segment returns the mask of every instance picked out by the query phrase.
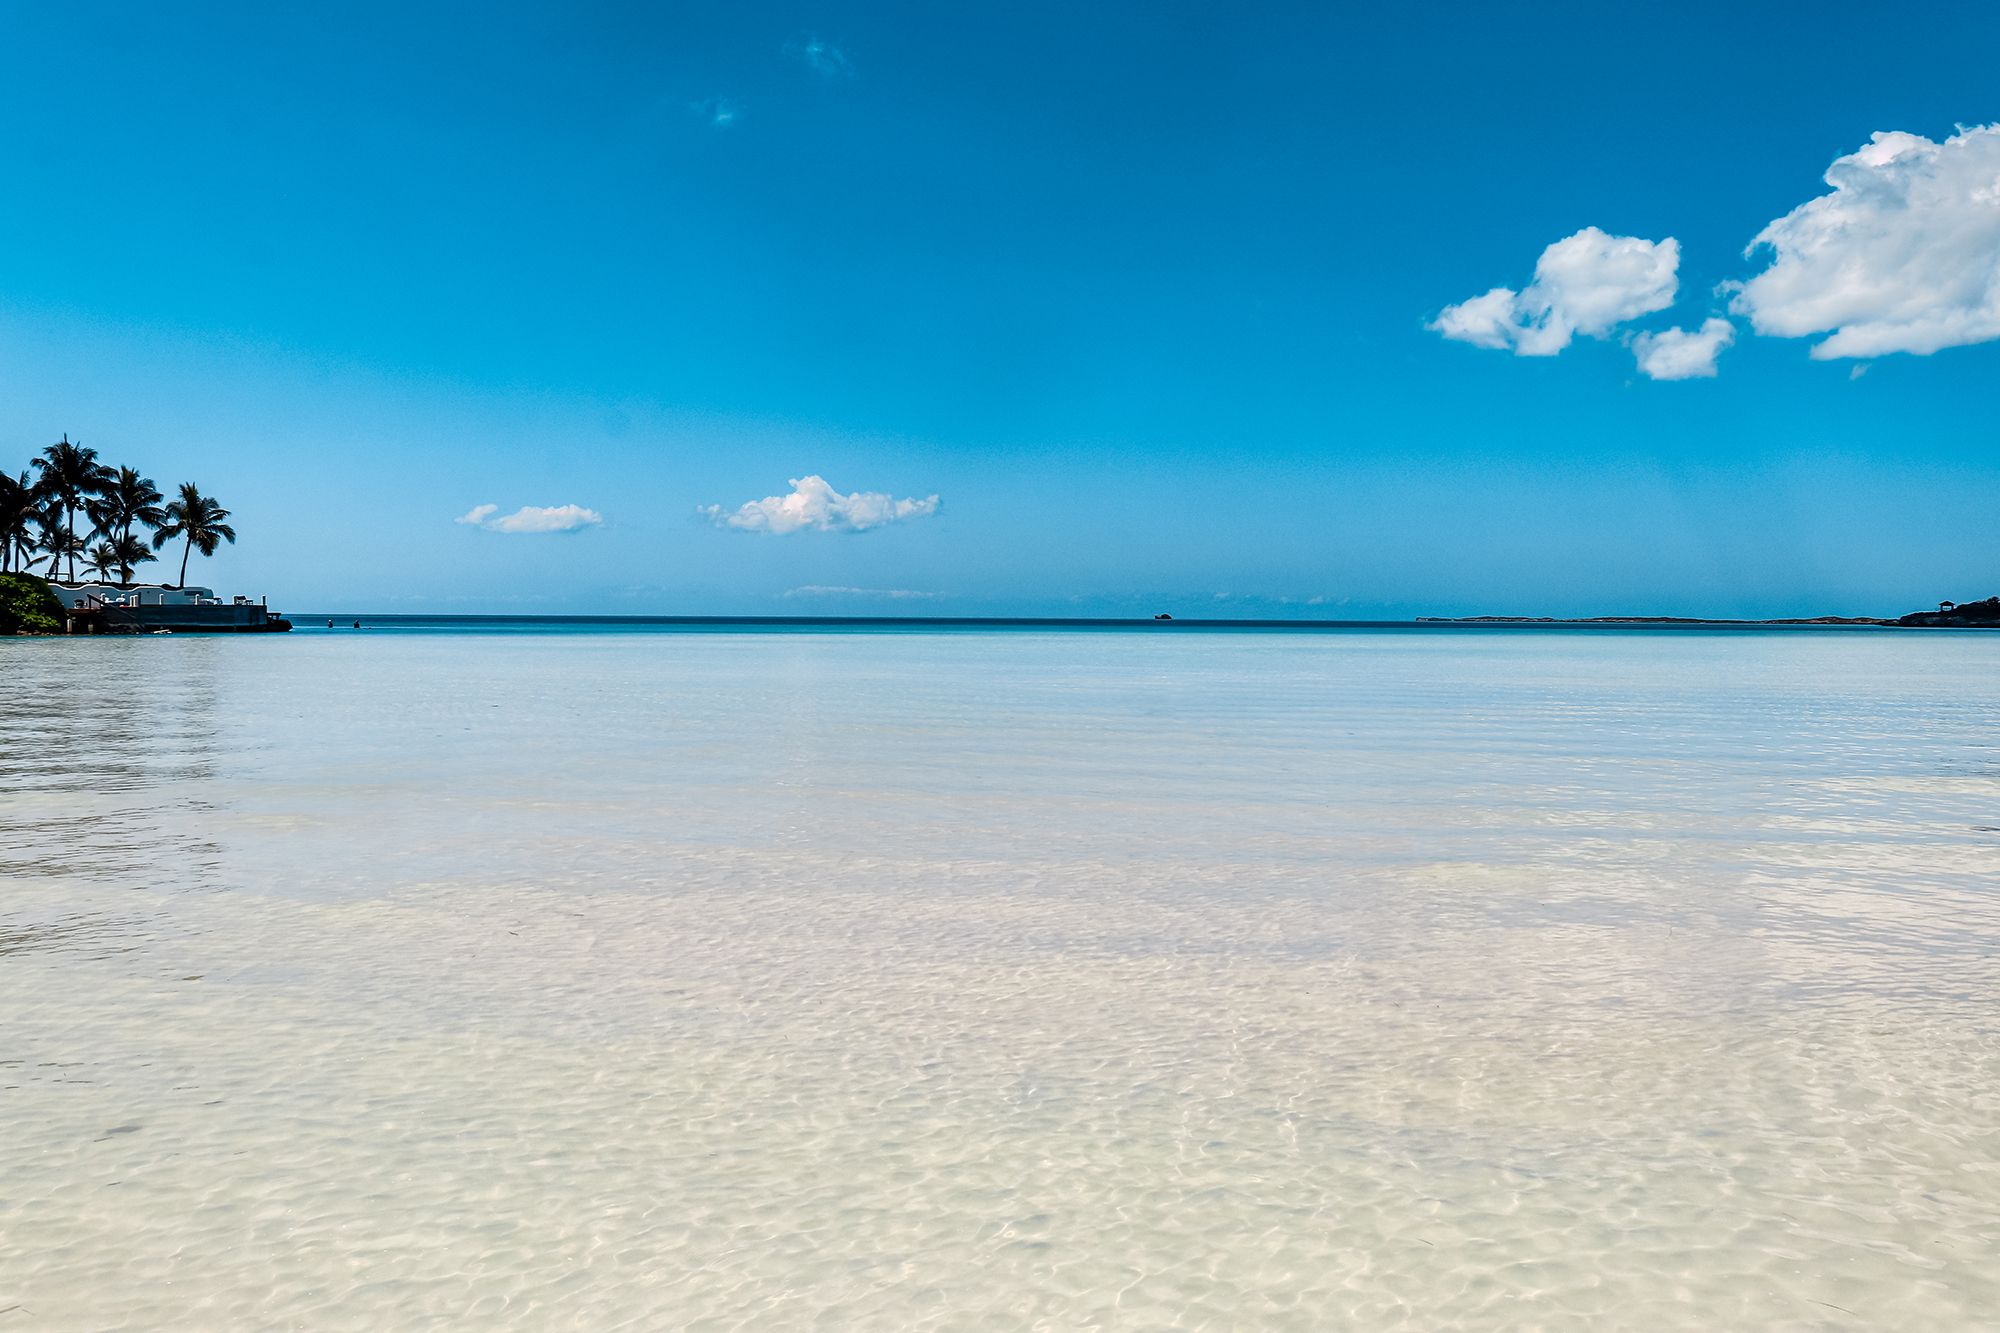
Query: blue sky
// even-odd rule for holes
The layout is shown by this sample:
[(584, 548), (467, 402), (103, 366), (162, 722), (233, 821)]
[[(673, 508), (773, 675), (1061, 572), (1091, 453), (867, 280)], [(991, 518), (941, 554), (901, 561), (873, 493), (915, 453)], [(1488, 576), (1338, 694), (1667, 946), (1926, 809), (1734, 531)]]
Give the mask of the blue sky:
[[(13, 467), (64, 432), (169, 484), (194, 479), (234, 510), (241, 539), (199, 577), (297, 609), (567, 612), (1300, 615), (1883, 612), (2000, 591), (1999, 343), (1985, 332), (1976, 279), (2000, 272), (1980, 127), (2000, 120), (2000, 10), (1735, 5), (1330, 7), (681, 5), (117, 7), (8, 5), (0, 79), (0, 437)], [(1880, 132), (1901, 133), (1846, 193), (1884, 281), (1830, 296), (1815, 250), (1746, 298), (1716, 289), (1772, 267), (1751, 239), (1831, 188), (1821, 176)], [(1535, 266), (1547, 247), (1584, 230), (1673, 250), (1672, 294), (1614, 284), (1607, 327)], [(1649, 379), (1634, 337), (1728, 321), (1711, 377)], [(1440, 314), (1502, 286), (1519, 295), (1470, 335), (1443, 336)], [(1828, 337), (1867, 355), (1813, 357)]]

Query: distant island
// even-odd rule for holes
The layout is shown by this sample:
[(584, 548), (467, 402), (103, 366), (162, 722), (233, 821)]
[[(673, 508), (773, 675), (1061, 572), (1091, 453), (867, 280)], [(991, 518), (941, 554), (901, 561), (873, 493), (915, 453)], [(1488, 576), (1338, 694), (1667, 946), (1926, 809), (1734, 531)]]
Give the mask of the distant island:
[(1977, 628), (2000, 628), (2000, 595), (1969, 603), (1941, 602), (1937, 610), (1916, 612), (1894, 618), (1823, 616), (1816, 617), (1753, 619), (1651, 616), (1541, 617), (1519, 616), (1417, 617), (1418, 623), (1439, 624), (1543, 625), (1730, 626), (1845, 626)]

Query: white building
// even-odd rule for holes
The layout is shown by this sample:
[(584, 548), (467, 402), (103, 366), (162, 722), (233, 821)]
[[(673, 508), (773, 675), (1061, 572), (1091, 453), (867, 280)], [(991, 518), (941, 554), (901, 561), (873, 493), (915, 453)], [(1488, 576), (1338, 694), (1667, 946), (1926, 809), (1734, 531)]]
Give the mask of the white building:
[(89, 606), (108, 606), (119, 607), (163, 605), (178, 606), (222, 604), (211, 588), (197, 586), (171, 587), (160, 585), (135, 585), (129, 588), (100, 583), (67, 584), (51, 582), (49, 586), (68, 611)]

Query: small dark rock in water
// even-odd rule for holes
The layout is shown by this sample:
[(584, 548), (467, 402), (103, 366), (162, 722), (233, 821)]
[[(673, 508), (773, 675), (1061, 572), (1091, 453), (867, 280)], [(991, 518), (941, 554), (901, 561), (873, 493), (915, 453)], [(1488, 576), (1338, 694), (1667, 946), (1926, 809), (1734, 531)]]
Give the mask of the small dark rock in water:
[(1158, 613), (1152, 618), (1157, 621), (1169, 621), (1173, 619), (1172, 615), (1165, 613)]

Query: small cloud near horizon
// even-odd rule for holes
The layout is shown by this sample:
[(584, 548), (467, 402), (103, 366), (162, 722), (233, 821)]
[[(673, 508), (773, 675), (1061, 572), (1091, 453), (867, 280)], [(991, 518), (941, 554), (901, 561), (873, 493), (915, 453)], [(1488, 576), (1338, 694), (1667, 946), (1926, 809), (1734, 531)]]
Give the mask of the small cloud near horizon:
[(732, 511), (716, 504), (698, 507), (698, 512), (717, 526), (782, 535), (803, 530), (857, 532), (935, 514), (940, 506), (940, 496), (895, 498), (887, 492), (856, 492), (843, 495), (817, 474), (790, 480), (790, 493), (746, 502)]
[(786, 599), (835, 597), (850, 597), (883, 598), (895, 600), (926, 600), (939, 598), (944, 595), (938, 592), (903, 589), (878, 589), (831, 585), (806, 585), (788, 590), (779, 595)]
[(1346, 605), (1351, 599), (1346, 596), (1336, 597), (1324, 594), (1305, 596), (1285, 594), (1240, 593), (1220, 591), (1213, 594), (1215, 601), (1230, 601), (1268, 605), (1317, 607), (1331, 605)]
[(550, 507), (524, 506), (511, 514), (501, 515), (497, 504), (479, 504), (453, 521), (458, 524), (475, 527), (487, 531), (510, 534), (541, 534), (574, 532), (604, 523), (603, 516), (597, 511), (573, 504)]

